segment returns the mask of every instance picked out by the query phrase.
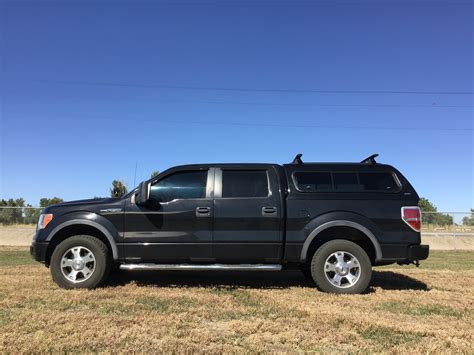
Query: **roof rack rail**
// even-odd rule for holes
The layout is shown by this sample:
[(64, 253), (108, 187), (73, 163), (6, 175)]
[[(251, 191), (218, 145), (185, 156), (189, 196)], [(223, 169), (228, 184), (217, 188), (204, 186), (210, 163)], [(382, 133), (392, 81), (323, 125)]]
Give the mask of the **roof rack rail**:
[(360, 162), (362, 164), (366, 164), (373, 165), (377, 163), (375, 159), (375, 158), (379, 156), (379, 154), (374, 154), (365, 159)]
[(292, 162), (292, 164), (303, 164), (303, 162), (301, 158), (303, 154), (299, 153), (295, 156), (295, 157)]

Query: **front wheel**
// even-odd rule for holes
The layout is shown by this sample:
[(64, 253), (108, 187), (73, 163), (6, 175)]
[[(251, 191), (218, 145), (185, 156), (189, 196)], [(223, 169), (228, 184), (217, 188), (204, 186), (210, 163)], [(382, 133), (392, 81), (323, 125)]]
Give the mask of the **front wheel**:
[(53, 280), (61, 287), (66, 289), (79, 288), (86, 288), (91, 289), (96, 287), (106, 280), (110, 270), (111, 264), (107, 246), (100, 240), (94, 237), (86, 235), (78, 235), (67, 238), (56, 247), (51, 257), (50, 268)]
[(354, 243), (346, 240), (333, 240), (324, 244), (317, 250), (313, 256), (311, 264), (311, 273), (318, 289), (325, 292), (346, 294), (363, 293), (367, 288), (371, 280), (372, 271), (370, 259), (367, 254), (361, 247)]

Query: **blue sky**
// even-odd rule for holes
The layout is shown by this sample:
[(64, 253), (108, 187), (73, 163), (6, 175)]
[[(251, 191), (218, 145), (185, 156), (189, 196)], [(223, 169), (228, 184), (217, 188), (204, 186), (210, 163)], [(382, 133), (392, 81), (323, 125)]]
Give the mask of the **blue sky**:
[(67, 200), (107, 195), (111, 180), (122, 178), (132, 187), (137, 163), (137, 182), (148, 177), (153, 170), (162, 170), (178, 164), (201, 162), (289, 162), (298, 151), (309, 161), (358, 161), (374, 152), (381, 154), (379, 161), (394, 165), (406, 175), (421, 195), (427, 197), (445, 211), (464, 211), (473, 206), (473, 9), (471, 1), (200, 1), (0, 1), (0, 108), (1, 152), (0, 197), (5, 198), (21, 196), (36, 205), (41, 197), (60, 196)]

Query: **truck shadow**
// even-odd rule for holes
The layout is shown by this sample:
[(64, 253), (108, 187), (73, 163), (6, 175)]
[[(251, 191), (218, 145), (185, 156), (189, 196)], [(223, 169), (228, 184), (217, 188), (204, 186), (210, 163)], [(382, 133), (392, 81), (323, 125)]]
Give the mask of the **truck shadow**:
[[(117, 272), (112, 274), (105, 286), (121, 286), (132, 283), (142, 286), (151, 286), (175, 288), (201, 287), (208, 288), (245, 288), (268, 289), (284, 289), (292, 287), (296, 287), (315, 288), (314, 283), (306, 278), (298, 271), (291, 270), (279, 272), (254, 272), (222, 271), (211, 272), (209, 271), (202, 272), (196, 271), (175, 271)], [(425, 283), (405, 275), (389, 271), (373, 271), (373, 276), (371, 284), (368, 290), (369, 293), (374, 292), (375, 288), (380, 288), (386, 290), (415, 290), (428, 291), (429, 289)]]
[(373, 271), (372, 281), (371, 284), (371, 288), (379, 287), (385, 290), (408, 290), (429, 291), (430, 289), (427, 284), (423, 282), (403, 274), (398, 273), (390, 271)]

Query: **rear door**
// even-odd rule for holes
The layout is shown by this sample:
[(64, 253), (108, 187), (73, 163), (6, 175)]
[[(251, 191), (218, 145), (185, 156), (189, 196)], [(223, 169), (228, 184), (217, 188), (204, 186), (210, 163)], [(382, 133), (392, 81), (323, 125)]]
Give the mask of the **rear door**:
[(276, 262), (280, 261), (282, 250), (282, 235), (281, 228), (282, 208), (280, 186), (276, 170), (271, 166), (257, 166), (237, 168), (230, 166), (215, 169), (214, 210), (213, 255), (217, 262), (236, 263)]

